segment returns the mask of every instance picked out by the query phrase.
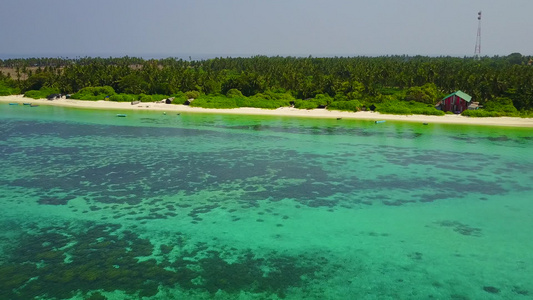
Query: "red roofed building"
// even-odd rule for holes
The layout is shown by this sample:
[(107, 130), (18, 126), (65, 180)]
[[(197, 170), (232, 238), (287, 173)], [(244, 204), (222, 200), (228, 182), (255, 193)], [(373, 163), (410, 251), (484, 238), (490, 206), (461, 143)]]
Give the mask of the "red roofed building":
[(457, 91), (443, 98), (436, 106), (439, 109), (443, 111), (450, 111), (459, 114), (468, 109), (469, 104), (472, 99), (471, 96), (461, 91)]

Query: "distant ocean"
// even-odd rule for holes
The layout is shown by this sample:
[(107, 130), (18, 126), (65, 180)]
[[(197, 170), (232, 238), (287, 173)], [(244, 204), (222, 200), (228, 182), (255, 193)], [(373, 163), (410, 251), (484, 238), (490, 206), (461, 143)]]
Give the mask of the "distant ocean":
[[(116, 57), (123, 57), (127, 56), (132, 57), (139, 57), (145, 59), (153, 59), (176, 58), (186, 60), (192, 60), (194, 61), (211, 59), (216, 58), (225, 58), (230, 57), (234, 58), (239, 57), (251, 57), (259, 55), (272, 56), (279, 56), (286, 57), (290, 56), (295, 57), (346, 57), (367, 56), (371, 57), (386, 56), (385, 54), (363, 54), (359, 53), (343, 54), (260, 54), (240, 53), (226, 54), (222, 53), (204, 54), (130, 54), (104, 53), (87, 53), (89, 54), (71, 53), (54, 54), (48, 53), (26, 54), (0, 54), (0, 59), (4, 60), (8, 59), (25, 58), (67, 58), (71, 59), (87, 57), (99, 57), (103, 58)], [(444, 56), (442, 55), (427, 55), (433, 57)], [(464, 55), (451, 55), (449, 56), (464, 57)]]
[(130, 111), (125, 118), (116, 118), (117, 111), (93, 110), (42, 106), (36, 107), (2, 104), (0, 108), (0, 285), (0, 299), (362, 299), (525, 299), (533, 295), (533, 264), (531, 230), (533, 226), (533, 129), (392, 122), (377, 124), (371, 121), (202, 114), (163, 114), (159, 112)]
[(127, 56), (132, 57), (139, 57), (145, 59), (152, 59), (175, 58), (186, 60), (204, 60), (219, 57), (249, 57), (254, 55), (239, 55), (209, 54), (127, 54), (105, 53), (89, 53), (85, 54), (73, 53), (37, 53), (35, 54), (0, 54), (0, 59), (4, 60), (8, 59), (27, 58), (67, 58), (71, 59), (87, 57), (99, 57), (103, 58), (116, 57), (123, 57)]

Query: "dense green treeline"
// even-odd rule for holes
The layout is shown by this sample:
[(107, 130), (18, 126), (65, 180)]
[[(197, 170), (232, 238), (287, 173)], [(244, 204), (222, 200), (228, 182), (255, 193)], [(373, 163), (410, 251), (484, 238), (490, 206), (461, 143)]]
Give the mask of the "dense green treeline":
[[(380, 108), (392, 106), (394, 101), (426, 104), (423, 109), (430, 108), (443, 96), (459, 89), (471, 95), (473, 99), (488, 107), (511, 105), (517, 111), (533, 110), (533, 68), (531, 58), (515, 53), (505, 57), (486, 57), (476, 60), (472, 58), (408, 56), (307, 58), (295, 57), (274, 57), (258, 56), (247, 58), (219, 58), (197, 61), (189, 61), (171, 58), (156, 60), (146, 60), (131, 57), (115, 58), (35, 59), (0, 60), (0, 67), (4, 70), (0, 75), (0, 94), (9, 88), (11, 93), (50, 88), (65, 93), (73, 94), (87, 87), (110, 87), (117, 94), (140, 95), (173, 95), (179, 98), (187, 92), (195, 91), (200, 95), (196, 103), (227, 106), (252, 105), (270, 107), (292, 103), (295, 107), (308, 108), (327, 106), (350, 110), (374, 103)], [(233, 97), (227, 96), (229, 91), (239, 91), (243, 96)], [(11, 68), (11, 74), (7, 74), (4, 68)]]

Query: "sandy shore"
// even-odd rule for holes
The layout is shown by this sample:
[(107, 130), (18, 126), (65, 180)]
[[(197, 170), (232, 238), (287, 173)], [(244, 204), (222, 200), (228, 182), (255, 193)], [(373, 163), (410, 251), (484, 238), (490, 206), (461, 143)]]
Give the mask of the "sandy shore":
[(192, 107), (184, 105), (177, 105), (158, 103), (141, 103), (134, 105), (128, 102), (96, 101), (85, 101), (66, 99), (51, 100), (41, 99), (36, 100), (23, 97), (22, 95), (14, 95), (10, 96), (1, 96), (0, 101), (3, 104), (14, 103), (31, 103), (41, 105), (50, 105), (81, 108), (98, 109), (112, 109), (121, 111), (125, 113), (132, 110), (149, 110), (171, 112), (207, 113), (226, 114), (259, 115), (320, 118), (335, 118), (377, 120), (389, 120), (413, 122), (431, 123), (465, 124), (478, 125), (499, 126), (522, 127), (533, 127), (533, 118), (515, 118), (509, 117), (487, 118), (472, 118), (459, 115), (432, 116), (420, 115), (391, 115), (369, 112), (355, 112), (331, 111), (323, 109), (305, 110), (285, 107), (273, 110), (253, 108), (221, 109), (208, 109)]

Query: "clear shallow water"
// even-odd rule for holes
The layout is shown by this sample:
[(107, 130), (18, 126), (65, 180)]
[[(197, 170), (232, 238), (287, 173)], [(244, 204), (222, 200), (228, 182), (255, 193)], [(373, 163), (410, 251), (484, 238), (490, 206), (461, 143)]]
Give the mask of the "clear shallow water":
[(168, 113), (148, 112), (128, 112), (128, 118), (116, 118), (116, 111), (95, 111), (41, 106), (36, 108), (2, 105), (0, 109), (0, 202), (3, 208), (0, 213), (0, 298), (5, 299), (85, 299), (162, 298), (193, 299), (525, 299), (533, 295), (532, 238), (533, 129), (477, 127), (391, 122), (380, 124), (363, 121)]

